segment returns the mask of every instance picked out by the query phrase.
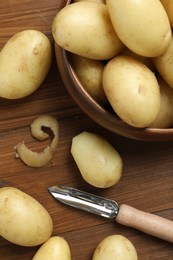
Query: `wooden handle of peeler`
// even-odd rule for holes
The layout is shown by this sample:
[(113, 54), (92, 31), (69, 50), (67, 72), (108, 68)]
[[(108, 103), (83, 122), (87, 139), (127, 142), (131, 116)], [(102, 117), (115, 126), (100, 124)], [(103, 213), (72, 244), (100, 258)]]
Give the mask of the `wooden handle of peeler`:
[(127, 226), (132, 227), (139, 230), (151, 235), (165, 240), (171, 242), (173, 242), (173, 221), (160, 217), (160, 216), (149, 213), (144, 212), (130, 206), (123, 204), (119, 207), (119, 212), (116, 218), (116, 221), (121, 224)]

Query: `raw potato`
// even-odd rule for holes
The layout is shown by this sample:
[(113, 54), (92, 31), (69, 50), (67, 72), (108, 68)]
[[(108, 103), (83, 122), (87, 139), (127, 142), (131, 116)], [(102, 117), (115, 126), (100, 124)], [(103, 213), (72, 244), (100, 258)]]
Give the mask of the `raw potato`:
[(4, 187), (0, 189), (0, 235), (9, 241), (15, 244), (23, 246), (30, 247), (39, 245), (43, 243), (48, 239), (49, 239), (52, 233), (53, 229), (53, 225), (51, 217), (48, 212), (39, 202), (29, 195), (16, 188), (10, 187)]
[(138, 258), (136, 250), (134, 246), (130, 240), (125, 237), (121, 235), (111, 235), (102, 240), (97, 247), (94, 253), (92, 260), (137, 260)]
[(113, 25), (118, 36), (125, 45), (130, 49), (136, 53), (143, 56), (150, 57), (155, 57), (164, 53), (168, 47), (171, 40), (172, 36), (171, 28), (168, 16), (163, 6), (159, 0), (141, 0), (137, 2), (132, 0), (107, 0), (106, 2), (110, 15)]
[(67, 260), (71, 260), (71, 254), (69, 246), (66, 240), (62, 237), (56, 236), (54, 236), (50, 238), (40, 247), (35, 255), (32, 260)]
[(52, 59), (52, 47), (50, 42), (46, 35), (36, 30), (25, 30), (16, 34), (11, 38), (10, 38), (1, 51), (0, 56), (0, 97), (8, 99), (17, 99), (25, 97), (31, 94), (38, 89), (44, 80), (47, 75), (51, 65)]
[(66, 6), (58, 12), (53, 21), (52, 28), (52, 32), (55, 42), (60, 46), (66, 50), (78, 55), (86, 57), (91, 59), (102, 60), (106, 60), (111, 58), (118, 54), (122, 49), (123, 45), (117, 36), (113, 28), (106, 5), (104, 4), (93, 2), (84, 2), (82, 1), (80, 2), (73, 3)]
[(172, 27), (173, 27), (173, 1), (171, 0), (160, 0), (164, 7), (167, 13)]
[(80, 81), (85, 89), (90, 95), (93, 99), (97, 101), (98, 103), (103, 104), (107, 103), (107, 99), (103, 89), (102, 82), (102, 76), (104, 68), (104, 65), (102, 61), (90, 59), (80, 56), (76, 55), (72, 55), (72, 62), (74, 70)]
[(110, 187), (116, 184), (119, 180), (122, 174), (122, 160), (118, 152), (102, 137), (96, 134), (84, 131), (73, 138), (72, 142), (71, 151), (73, 157), (75, 161), (84, 180), (90, 184), (96, 187), (101, 188), (105, 188)]
[(150, 126), (152, 128), (168, 128), (172, 126), (173, 124), (173, 90), (163, 79), (159, 77), (158, 79), (159, 87), (160, 85), (161, 103), (160, 110), (156, 118), (152, 123)]
[(84, 1), (89, 2), (94, 2), (101, 3), (105, 4), (105, 1), (103, 0), (75, 0), (72, 2), (80, 2)]
[(169, 86), (173, 88), (173, 55), (173, 39), (172, 39), (170, 44), (167, 50), (163, 55), (156, 57), (152, 59), (155, 66), (155, 67), (164, 80), (166, 81)]
[(160, 109), (160, 92), (158, 83), (154, 73), (141, 62), (133, 57), (127, 56), (118, 56), (113, 59), (109, 61), (105, 67), (103, 74), (103, 87), (105, 91), (107, 97), (111, 105), (118, 116), (128, 124), (136, 127), (141, 128), (148, 127), (155, 119)]
[(49, 136), (46, 132), (44, 132), (42, 128), (46, 127), (51, 129), (54, 136), (52, 141), (50, 145), (48, 146), (40, 153), (30, 150), (25, 144), (24, 142), (18, 143), (14, 148), (16, 151), (16, 157), (21, 159), (27, 166), (32, 167), (42, 167), (49, 163), (53, 156), (55, 152), (58, 145), (59, 137), (59, 126), (58, 122), (55, 117), (54, 117), (47, 115), (42, 115), (35, 119), (31, 125), (31, 135), (41, 141), (45, 140), (50, 137)]

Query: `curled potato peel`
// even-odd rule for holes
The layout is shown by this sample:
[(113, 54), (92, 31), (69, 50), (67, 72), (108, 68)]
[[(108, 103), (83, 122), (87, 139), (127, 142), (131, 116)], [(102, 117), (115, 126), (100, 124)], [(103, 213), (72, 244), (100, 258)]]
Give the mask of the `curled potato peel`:
[(35, 119), (31, 125), (31, 132), (32, 136), (41, 141), (43, 141), (49, 138), (49, 134), (43, 131), (43, 127), (50, 128), (54, 136), (52, 141), (50, 145), (45, 148), (42, 152), (38, 153), (31, 150), (26, 146), (24, 142), (19, 143), (14, 147), (16, 151), (16, 157), (20, 158), (25, 164), (31, 167), (40, 167), (44, 166), (50, 162), (57, 147), (59, 139), (59, 125), (57, 121), (54, 117), (47, 115), (43, 115)]

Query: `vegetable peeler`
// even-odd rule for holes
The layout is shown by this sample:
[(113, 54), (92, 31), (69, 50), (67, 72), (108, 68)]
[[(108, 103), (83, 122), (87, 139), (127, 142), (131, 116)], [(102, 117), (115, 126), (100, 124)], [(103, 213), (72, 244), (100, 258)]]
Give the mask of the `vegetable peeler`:
[(87, 211), (88, 212), (111, 219), (115, 219), (117, 223), (127, 226), (132, 227), (148, 234), (165, 240), (173, 243), (173, 221), (166, 219), (154, 214), (150, 213), (144, 212), (135, 208), (125, 204), (119, 205), (116, 201), (105, 198), (92, 194), (70, 187), (64, 186), (53, 186), (48, 188), (49, 191), (54, 198), (59, 201), (70, 206)]

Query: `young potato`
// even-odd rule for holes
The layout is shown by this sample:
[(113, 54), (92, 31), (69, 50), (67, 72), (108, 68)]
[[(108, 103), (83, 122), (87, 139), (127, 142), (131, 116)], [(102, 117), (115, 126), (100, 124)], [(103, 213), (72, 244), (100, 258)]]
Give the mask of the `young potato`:
[(157, 128), (167, 128), (173, 125), (173, 89), (160, 77), (158, 77), (158, 81), (160, 88), (161, 100), (161, 104), (159, 112), (156, 118), (152, 123), (150, 126), (150, 127)]
[(75, 0), (72, 2), (83, 2), (81, 1), (91, 2), (104, 3), (105, 5), (105, 1), (103, 0)]
[(121, 260), (137, 260), (138, 258), (136, 250), (134, 246), (130, 240), (125, 237), (121, 235), (111, 235), (102, 240), (97, 247), (94, 252), (92, 260), (114, 260), (112, 259)]
[(52, 59), (52, 47), (50, 42), (46, 35), (36, 30), (25, 30), (16, 34), (11, 38), (10, 38), (2, 49), (0, 55), (0, 97), (8, 99), (17, 99), (25, 97), (31, 94), (38, 89), (46, 77), (51, 65)]
[(166, 81), (169, 86), (173, 88), (173, 61), (173, 39), (172, 39), (170, 44), (167, 50), (163, 55), (156, 57), (152, 59), (155, 67), (164, 80)]
[(110, 20), (109, 14), (106, 5), (101, 3), (80, 1), (82, 2), (73, 3), (66, 6), (58, 12), (53, 21), (52, 26), (52, 32), (55, 42), (64, 49), (80, 56), (83, 56), (87, 58), (99, 60), (106, 60), (111, 58), (118, 54), (121, 50), (123, 45), (117, 36)]
[(119, 180), (122, 174), (122, 160), (118, 152), (102, 137), (96, 134), (84, 131), (73, 138), (72, 143), (71, 149), (71, 153), (75, 161), (84, 180), (90, 184), (96, 187), (101, 188), (105, 188), (110, 187), (116, 184)]
[(168, 47), (171, 40), (172, 36), (171, 28), (168, 16), (163, 6), (159, 0), (141, 0), (136, 3), (136, 1), (128, 0), (107, 0), (106, 2), (110, 15), (113, 25), (118, 36), (123, 43), (130, 49), (136, 53), (143, 56), (150, 57), (155, 57), (164, 53)]
[(173, 26), (173, 1), (171, 0), (160, 0), (164, 7), (166, 11), (170, 21), (172, 28)]
[(56, 236), (52, 236), (40, 247), (32, 259), (33, 260), (58, 260), (56, 259), (63, 260), (71, 260), (71, 254), (69, 246), (66, 240), (62, 237)]
[(36, 246), (41, 244), (45, 242), (51, 236), (53, 229), (53, 225), (51, 217), (47, 211), (39, 202), (29, 195), (16, 188), (10, 187), (4, 187), (0, 189), (0, 236), (4, 237), (7, 240), (15, 244), (28, 247)]
[(128, 124), (140, 128), (148, 127), (155, 119), (159, 111), (160, 107), (160, 92), (158, 83), (156, 77), (152, 71), (148, 68), (141, 62), (133, 57), (120, 55), (116, 57), (108, 62), (104, 69), (103, 76), (103, 87), (105, 91), (107, 97), (112, 107), (119, 117)]
[(83, 86), (86, 90), (91, 96), (96, 101), (101, 104), (105, 104), (107, 101), (107, 99), (103, 89), (102, 82), (102, 77), (104, 66), (103, 62), (98, 60), (89, 59), (81, 56), (75, 55), (71, 55), (73, 67), (75, 71), (75, 72)]

